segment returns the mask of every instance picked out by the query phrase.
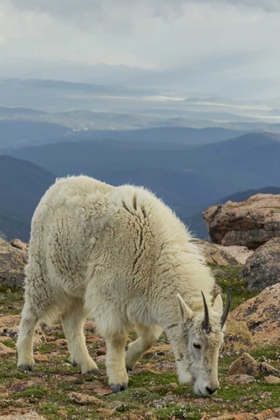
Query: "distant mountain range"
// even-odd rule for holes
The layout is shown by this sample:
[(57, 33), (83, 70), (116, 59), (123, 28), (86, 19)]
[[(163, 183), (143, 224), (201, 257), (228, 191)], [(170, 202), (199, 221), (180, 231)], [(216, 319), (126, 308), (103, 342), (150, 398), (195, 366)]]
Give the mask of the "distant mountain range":
[[(152, 84), (146, 86), (128, 83), (128, 78), (124, 78), (122, 73), (123, 83), (100, 83), (98, 77), (93, 84), (94, 78), (89, 82), (42, 79), (0, 78), (0, 103), (3, 108), (13, 108), (18, 111), (26, 108), (26, 115), (20, 111), (20, 118), (25, 118), (64, 125), (76, 129), (106, 129), (121, 130), (162, 126), (176, 126), (197, 128), (216, 127), (245, 131), (261, 131), (280, 132), (280, 104), (279, 100), (255, 102), (218, 97), (194, 97), (178, 89), (165, 88), (169, 85), (164, 83), (162, 88)], [(159, 76), (156, 72), (148, 72), (152, 75)], [(4, 118), (10, 118), (12, 114), (8, 113)], [(3, 114), (0, 106), (0, 120)], [(120, 73), (126, 69), (119, 69)], [(184, 80), (186, 75), (182, 73)]]
[[(26, 72), (27, 78), (0, 78), (0, 232), (10, 238), (17, 236), (28, 241), (31, 216), (41, 196), (57, 176), (86, 174), (114, 185), (128, 183), (145, 186), (153, 191), (167, 203), (200, 236), (205, 236), (205, 226), (200, 214), (203, 209), (233, 194), (247, 195), (249, 190), (257, 191), (269, 185), (280, 187), (279, 167), (280, 155), (280, 100), (263, 101), (228, 98), (202, 94), (192, 88), (187, 91), (171, 87), (166, 82), (169, 73), (120, 67), (101, 66), (69, 68), (69, 63), (62, 63), (55, 70), (50, 63), (37, 64), (38, 75)], [(186, 79), (186, 68), (178, 69), (179, 85)], [(10, 77), (16, 76), (18, 69), (14, 66), (10, 70)], [(70, 74), (78, 76), (71, 81)], [(59, 76), (65, 80), (53, 80)]]
[(17, 120), (0, 120), (0, 147), (18, 147), (30, 144), (40, 144), (54, 141), (59, 138), (67, 134), (72, 131), (68, 128), (60, 125), (46, 122), (42, 122)]
[[(0, 176), (1, 182), (0, 199), (0, 214), (2, 222), (0, 230), (10, 237), (15, 226), (19, 226), (22, 219), (26, 226), (22, 228), (24, 238), (28, 238), (27, 225), (40, 197), (57, 176), (86, 174), (114, 185), (128, 183), (145, 186), (153, 191), (175, 210), (177, 214), (191, 225), (191, 229), (201, 236), (207, 233), (199, 212), (210, 205), (221, 201), (221, 197), (226, 197), (241, 191), (254, 190), (263, 188), (269, 185), (280, 186), (279, 168), (280, 154), (280, 135), (268, 133), (248, 133), (240, 135), (239, 131), (217, 128), (194, 129), (183, 127), (157, 127), (134, 130), (98, 130), (72, 131), (69, 127), (54, 123), (21, 119), (22, 115), (31, 117), (49, 115), (43, 112), (18, 108), (11, 110), (4, 107), (0, 108), (0, 156)], [(37, 146), (19, 147), (24, 144)], [(6, 230), (2, 227), (6, 224)]]
[[(55, 175), (60, 176), (86, 174), (114, 185), (128, 183), (145, 186), (153, 191), (175, 210), (182, 219), (190, 221), (191, 229), (198, 232), (200, 236), (205, 233), (198, 229), (193, 215), (212, 204), (220, 202), (222, 198), (242, 191), (260, 189), (270, 185), (280, 186), (279, 168), (280, 154), (280, 140), (278, 136), (267, 133), (251, 133), (236, 138), (215, 143), (193, 146), (177, 143), (175, 148), (172, 143), (149, 142), (110, 140), (83, 140), (72, 142), (59, 142), (40, 146), (5, 150), (5, 154), (35, 163), (38, 171), (45, 169), (48, 175), (40, 189), (40, 193), (44, 190), (43, 186), (49, 185)], [(29, 204), (29, 215), (35, 200)], [(9, 194), (13, 192), (13, 188), (9, 188)], [(32, 189), (30, 184), (29, 189), (31, 194)]]
[[(39, 145), (62, 141), (101, 140), (117, 140), (123, 142), (137, 142), (154, 144), (155, 143), (169, 143), (191, 145), (197, 145), (223, 141), (245, 133), (241, 131), (212, 127), (199, 129), (184, 127), (157, 127), (129, 130), (80, 130), (76, 131), (66, 126), (60, 124), (43, 121), (37, 121), (19, 118), (22, 114), (23, 110), (20, 108), (13, 112), (6, 108), (2, 108), (2, 115), (10, 115), (10, 119), (1, 119), (1, 107), (0, 110), (0, 148), (15, 148), (33, 145)], [(59, 113), (61, 118), (70, 119), (71, 113)], [(47, 113), (41, 113), (41, 117), (46, 118)], [(119, 114), (118, 118), (119, 122), (121, 118)], [(123, 116), (125, 120), (129, 116)]]
[(32, 215), (41, 197), (49, 186), (54, 182), (55, 176), (46, 170), (30, 162), (8, 156), (1, 155), (0, 158), (0, 230), (10, 239), (17, 237), (25, 241), (29, 241), (30, 227), (30, 223)]
[[(117, 140), (123, 142), (127, 142), (156, 143), (160, 144), (159, 147), (164, 143), (178, 143), (186, 145), (192, 145), (194, 146), (219, 142), (233, 138), (245, 133), (237, 130), (232, 130), (214, 127), (197, 129), (195, 128), (172, 126), (166, 127), (158, 127), (146, 128), (135, 130), (89, 130), (82, 134), (83, 139), (94, 140)], [(81, 133), (74, 133), (73, 136), (75, 140), (81, 138)]]

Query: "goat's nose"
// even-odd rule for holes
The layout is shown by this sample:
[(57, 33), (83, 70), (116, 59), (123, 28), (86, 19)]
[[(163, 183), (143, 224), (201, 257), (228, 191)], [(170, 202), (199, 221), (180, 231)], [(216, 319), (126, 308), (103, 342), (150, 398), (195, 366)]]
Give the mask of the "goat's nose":
[(207, 392), (211, 395), (216, 392), (216, 390), (219, 388), (212, 388), (212, 389), (208, 387), (206, 387)]

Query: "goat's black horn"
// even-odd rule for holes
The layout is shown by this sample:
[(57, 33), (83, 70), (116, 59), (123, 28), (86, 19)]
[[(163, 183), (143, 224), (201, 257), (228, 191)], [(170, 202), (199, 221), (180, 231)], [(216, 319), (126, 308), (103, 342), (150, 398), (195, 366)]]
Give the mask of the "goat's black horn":
[(204, 319), (202, 325), (203, 330), (207, 333), (210, 333), (211, 329), (209, 319), (209, 313), (205, 297), (203, 292), (201, 290), (204, 306)]
[(231, 301), (231, 297), (228, 289), (227, 292), (227, 300), (226, 305), (221, 318), (221, 325), (222, 329), (225, 323), (229, 312)]

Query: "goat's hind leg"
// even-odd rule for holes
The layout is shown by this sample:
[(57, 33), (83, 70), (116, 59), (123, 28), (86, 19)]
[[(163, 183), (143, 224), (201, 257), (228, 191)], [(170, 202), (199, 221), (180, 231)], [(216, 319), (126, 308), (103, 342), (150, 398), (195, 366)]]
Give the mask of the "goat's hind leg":
[(126, 347), (126, 353), (125, 358), (126, 366), (127, 370), (132, 370), (135, 364), (143, 355), (149, 348), (153, 346), (158, 339), (162, 332), (162, 329), (158, 326), (147, 326), (136, 324), (136, 329), (138, 336), (136, 340), (130, 343)]
[(20, 370), (31, 370), (35, 364), (33, 356), (33, 342), (34, 332), (38, 321), (46, 315), (51, 308), (52, 302), (47, 292), (42, 294), (42, 290), (46, 291), (45, 289), (41, 289), (39, 294), (37, 288), (36, 290), (31, 286), (27, 284), (25, 294), (25, 301), (21, 317), (21, 321), (19, 327), (19, 333), (16, 346), (17, 346), (17, 350), (18, 360), (17, 365)]
[(39, 319), (38, 314), (33, 313), (28, 301), (26, 302), (23, 309), (22, 316), (19, 328), (19, 333), (17, 341), (17, 352), (18, 358), (17, 367), (21, 370), (27, 370), (31, 371), (35, 363), (33, 356), (33, 338), (36, 325)]
[(72, 300), (72, 304), (68, 308), (61, 316), (63, 324), (65, 335), (67, 340), (73, 366), (74, 365), (80, 365), (82, 373), (91, 373), (99, 375), (100, 373), (96, 364), (89, 355), (87, 347), (83, 330), (83, 325), (86, 318), (86, 314), (84, 310), (83, 301), (82, 299), (77, 298)]

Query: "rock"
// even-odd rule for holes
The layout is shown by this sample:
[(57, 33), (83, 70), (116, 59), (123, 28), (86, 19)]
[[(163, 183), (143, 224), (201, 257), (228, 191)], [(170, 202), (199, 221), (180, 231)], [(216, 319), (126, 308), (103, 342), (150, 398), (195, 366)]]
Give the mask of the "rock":
[(64, 376), (63, 379), (64, 382), (69, 382), (69, 383), (73, 382), (73, 383), (77, 381), (77, 377), (72, 375), (66, 375), (68, 376)]
[[(222, 296), (223, 291), (221, 287), (216, 283), (215, 282), (212, 292), (212, 294), (214, 297), (218, 295), (219, 294), (221, 294)], [(214, 276), (216, 275), (213, 272)]]
[(195, 240), (195, 243), (199, 245), (205, 257), (208, 264), (216, 264), (220, 266), (237, 266), (240, 264), (239, 263), (236, 258), (235, 258), (229, 253), (227, 251), (226, 247), (222, 247), (216, 244), (201, 240)]
[(6, 316), (0, 317), (0, 329), (8, 328), (12, 328), (18, 326), (20, 321), (20, 315), (16, 315), (12, 316), (13, 315), (9, 316), (10, 315)]
[(252, 376), (256, 378), (260, 375), (267, 376), (273, 375), (276, 376), (280, 376), (280, 371), (279, 371), (267, 363), (263, 362), (259, 363), (248, 353), (244, 352), (239, 358), (232, 363), (229, 369), (229, 376), (233, 375), (244, 374)]
[(275, 409), (274, 410), (274, 415), (277, 417), (275, 418), (280, 418), (280, 407), (279, 407)]
[(248, 258), (245, 265), (240, 273), (240, 277), (244, 278), (246, 287), (250, 290), (262, 290), (266, 287), (274, 284), (280, 282), (280, 237), (270, 240), (256, 250), (253, 255)]
[(112, 415), (114, 414), (114, 410), (109, 409), (105, 408), (98, 408), (96, 411), (102, 415), (102, 417), (99, 417), (103, 419), (108, 418), (113, 418)]
[(15, 354), (16, 352), (17, 351), (11, 348), (6, 346), (4, 343), (0, 342), (0, 351), (3, 352), (7, 353), (8, 354)]
[(96, 354), (99, 356), (106, 355), (106, 347), (101, 347), (96, 350)]
[(99, 399), (91, 395), (81, 393), (73, 392), (72, 392), (68, 394), (68, 395), (71, 401), (73, 401), (81, 405), (103, 405), (102, 401)]
[(262, 362), (260, 365), (260, 373), (265, 376), (272, 376), (270, 375), (280, 376), (280, 371), (275, 368), (267, 363), (266, 362)]
[(12, 341), (12, 338), (10, 337), (4, 336), (0, 336), (0, 342)]
[(223, 205), (218, 205), (212, 206), (205, 210), (202, 214), (208, 229), (211, 240), (215, 243), (227, 246), (236, 245), (243, 245), (250, 249), (255, 249), (272, 238), (280, 236), (280, 195), (266, 194), (256, 194), (245, 201), (238, 203), (229, 201)]
[(164, 344), (162, 345), (156, 345), (152, 347), (144, 354), (143, 358), (147, 359), (157, 355), (164, 355), (171, 352), (171, 345), (169, 344)]
[(25, 243), (21, 241), (22, 240), (16, 238), (16, 239), (11, 240), (10, 243), (12, 246), (23, 251), (27, 252), (29, 245), (28, 243)]
[(230, 413), (219, 416), (211, 417), (205, 416), (200, 420), (207, 420), (256, 420), (255, 415), (252, 413), (245, 413), (233, 414)]
[(228, 325), (230, 325), (230, 321), (235, 320), (233, 321), (245, 322), (253, 338), (253, 345), (259, 348), (266, 346), (276, 346), (280, 344), (280, 325), (279, 318), (280, 296), (280, 283), (278, 283), (265, 289), (257, 296), (248, 300), (237, 307), (229, 314), (228, 321)]
[(97, 380), (92, 380), (94, 381), (86, 382), (83, 385), (83, 390), (90, 393), (90, 395), (95, 394), (93, 395), (102, 396), (106, 396), (111, 394), (114, 392), (109, 385), (103, 385)]
[(245, 413), (231, 414), (233, 413), (224, 414), (220, 416), (211, 417), (207, 416), (203, 416), (201, 420), (273, 420), (278, 418), (276, 416), (275, 418), (277, 408), (274, 411), (270, 409), (266, 409), (256, 414), (252, 413)]
[(26, 389), (27, 389), (27, 382), (23, 380), (15, 380), (15, 381), (10, 387), (8, 390), (10, 393), (17, 392), (21, 392)]
[(253, 344), (253, 337), (247, 326), (246, 322), (243, 321), (229, 320), (226, 325), (225, 343), (223, 347), (223, 353), (231, 353), (248, 351), (252, 348)]
[(253, 376), (245, 374), (238, 374), (236, 375), (232, 375), (225, 378), (225, 381), (232, 384), (246, 384), (254, 382), (256, 382), (256, 380)]
[(254, 251), (253, 250), (249, 250), (246, 246), (237, 246), (239, 245), (226, 246), (218, 245), (218, 246), (226, 251), (234, 258), (236, 259), (239, 264), (240, 265), (244, 265), (249, 257), (252, 255), (253, 255)]
[(0, 285), (5, 285), (10, 287), (15, 286), (22, 287), (24, 282), (24, 268), (27, 262), (27, 249), (20, 249), (0, 238)]
[(55, 343), (58, 347), (63, 346), (67, 346), (67, 340), (62, 338), (58, 338), (60, 339), (56, 339), (55, 342)]
[(249, 354), (245, 352), (236, 360), (232, 363), (229, 369), (229, 376), (233, 375), (244, 374), (249, 375), (254, 377), (258, 377), (260, 373), (259, 369), (259, 365), (257, 361)]
[(274, 410), (274, 415), (277, 417), (275, 418), (280, 418), (280, 407), (279, 407), (275, 409)]
[(106, 355), (100, 355), (99, 357), (98, 355), (95, 359), (96, 363), (101, 364), (105, 364), (106, 362)]
[(4, 415), (0, 415), (0, 420), (46, 420), (45, 418), (33, 411), (29, 411), (31, 412), (23, 414), (18, 414), (16, 413)]
[(267, 409), (255, 415), (256, 419), (257, 420), (266, 420), (270, 419), (275, 416), (274, 415), (273, 411), (271, 409)]
[(273, 383), (277, 384), (280, 383), (280, 378), (272, 375), (268, 375), (270, 376), (265, 377), (265, 381), (268, 383)]
[(34, 358), (35, 360), (40, 362), (43, 361), (48, 361), (49, 359), (49, 357), (48, 356), (44, 354), (38, 353), (39, 354), (34, 354)]
[(173, 361), (163, 360), (152, 364), (152, 369), (157, 372), (159, 373), (166, 372), (176, 372), (176, 366), (174, 362)]

